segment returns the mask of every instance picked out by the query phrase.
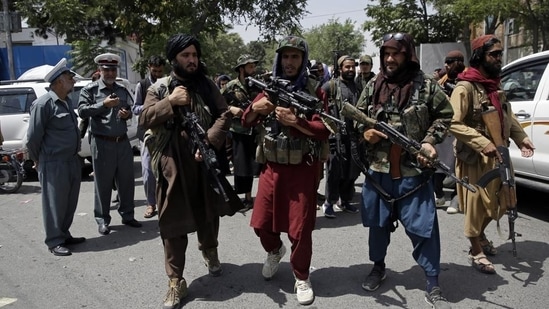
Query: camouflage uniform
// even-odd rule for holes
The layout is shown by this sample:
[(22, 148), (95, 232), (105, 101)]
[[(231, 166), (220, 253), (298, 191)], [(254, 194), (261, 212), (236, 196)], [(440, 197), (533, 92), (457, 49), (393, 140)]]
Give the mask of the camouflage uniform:
[[(420, 72), (416, 80), (420, 84), (417, 92), (418, 98), (410, 100), (409, 105), (403, 108), (403, 111), (413, 107), (413, 120), (417, 115), (417, 121), (408, 120), (404, 125), (400, 114), (392, 103), (384, 104), (382, 113), (386, 113), (389, 119), (381, 119), (375, 114), (380, 112), (373, 107), (378, 102), (372, 102), (372, 96), (374, 92), (374, 86), (378, 76), (371, 80), (363, 91), (356, 107), (370, 117), (378, 120), (382, 120), (399, 129), (409, 137), (421, 143), (429, 143), (434, 145), (442, 142), (447, 132), (453, 112), (448, 100), (448, 98), (434, 80)], [(367, 160), (370, 164), (370, 169), (379, 172), (388, 173), (390, 168), (389, 161), (389, 149), (392, 143), (388, 140), (372, 145), (368, 145), (367, 156)], [(411, 164), (415, 162), (415, 158), (411, 158), (406, 152), (403, 152), (400, 168), (403, 176), (414, 176), (419, 175), (422, 171)], [(367, 128), (362, 124), (357, 124), (357, 128), (359, 132), (364, 132)], [(425, 111), (423, 118), (418, 114)], [(434, 119), (430, 124), (429, 119)]]
[[(236, 194), (247, 194), (243, 201), (248, 209), (254, 206), (251, 197), (251, 193), (253, 185), (254, 167), (255, 160), (256, 136), (254, 128), (242, 126), (240, 117), (233, 117), (230, 129), (231, 135), (230, 144), (231, 142), (230, 156), (232, 160), (234, 168), (234, 183)], [(228, 82), (222, 93), (229, 105), (238, 107), (243, 110), (252, 102), (250, 101), (258, 95), (257, 91), (252, 91), (240, 78), (244, 78), (239, 73), (239, 77)], [(250, 55), (244, 54), (239, 57), (237, 64), (233, 69), (237, 72), (240, 72), (239, 68), (250, 63), (257, 63), (258, 61), (254, 59)]]
[[(440, 240), (433, 188), (430, 178), (432, 172), (423, 170), (415, 166), (416, 159), (386, 139), (381, 139), (378, 143), (367, 145), (367, 158), (370, 165), (366, 181), (363, 183), (361, 212), (363, 225), (369, 228), (369, 259), (374, 262), (374, 267), (364, 283), (363, 288), (370, 291), (377, 289), (385, 277), (385, 260), (392, 230), (394, 230), (393, 221), (400, 221), (413, 245), (413, 257), (422, 268), (427, 280), (427, 297), (432, 300), (431, 292), (442, 298), (439, 289), (434, 289), (438, 284), (438, 276), (440, 272)], [(453, 114), (452, 108), (446, 95), (435, 81), (420, 70), (412, 39), (408, 34), (397, 33), (385, 36), (380, 55), (385, 56), (384, 48), (390, 48), (404, 54), (405, 63), (398, 63), (405, 69), (400, 69), (397, 75), (389, 74), (384, 63), (379, 74), (366, 85), (356, 106), (371, 117), (388, 123), (405, 135), (421, 143), (437, 144), (443, 141)], [(390, 202), (383, 198), (374, 183), (378, 185), (395, 200)], [(360, 137), (369, 127), (358, 123), (357, 127)], [(400, 169), (400, 175), (394, 171)], [(395, 57), (391, 54), (385, 57)]]

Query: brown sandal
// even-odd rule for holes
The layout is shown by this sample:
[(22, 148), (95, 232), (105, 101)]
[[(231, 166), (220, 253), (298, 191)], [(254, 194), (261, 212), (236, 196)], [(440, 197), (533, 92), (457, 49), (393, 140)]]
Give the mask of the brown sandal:
[(470, 250), (468, 256), (470, 264), (474, 267), (472, 268), (474, 268), (482, 273), (489, 274), (495, 274), (496, 272), (494, 265), (489, 261), (484, 253), (480, 253), (474, 256), (470, 253), (472, 252)]
[(482, 249), (485, 255), (494, 256), (498, 253), (497, 249), (493, 246), (493, 242), (488, 240), (485, 235), (486, 234), (481, 234), (480, 239), (480, 244)]
[(148, 205), (144, 214), (144, 218), (149, 218), (154, 217), (157, 213), (155, 206), (149, 205)]

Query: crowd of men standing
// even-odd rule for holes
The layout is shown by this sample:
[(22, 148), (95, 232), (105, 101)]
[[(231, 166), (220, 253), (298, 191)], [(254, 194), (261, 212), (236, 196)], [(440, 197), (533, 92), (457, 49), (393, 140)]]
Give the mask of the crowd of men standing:
[[(139, 116), (143, 180), (147, 204), (144, 218), (157, 215), (164, 251), (168, 290), (163, 300), (163, 309), (179, 308), (188, 292), (184, 274), (188, 234), (196, 232), (198, 246), (210, 275), (219, 276), (224, 272), (217, 252), (220, 217), (253, 208), (250, 224), (266, 254), (262, 275), (267, 281), (274, 278), (281, 260), (288, 250), (281, 239), (281, 233), (287, 233), (297, 301), (304, 306), (313, 303), (315, 296), (309, 272), (313, 252), (312, 235), (316, 220), (318, 184), (325, 171), (325, 200), (321, 210), (326, 218), (336, 218), (334, 208), (351, 213), (360, 213), (364, 227), (369, 227), (369, 258), (373, 264), (361, 287), (367, 291), (376, 291), (388, 275), (385, 260), (392, 231), (401, 223), (414, 247), (412, 256), (425, 273), (425, 301), (434, 308), (452, 308), (442, 292), (438, 276), (440, 272), (440, 238), (436, 207), (441, 179), (431, 167), (438, 154), (454, 146), (439, 147), (450, 131), (461, 146), (457, 151), (457, 174), (474, 179), (498, 164), (498, 153), (484, 123), (470, 113), (493, 106), (498, 112), (504, 137), (515, 141), (525, 157), (532, 156), (535, 148), (514, 117), (506, 100), (497, 90), (501, 65), (501, 42), (493, 36), (482, 36), (472, 42), (471, 68), (464, 70), (462, 53), (450, 53), (446, 58), (447, 74), (437, 83), (432, 76), (421, 71), (412, 36), (405, 33), (392, 33), (382, 36), (380, 74), (372, 74), (372, 57), (363, 54), (358, 61), (346, 54), (338, 58), (332, 76), (326, 75), (327, 67), (321, 63), (310, 66), (308, 45), (304, 39), (293, 35), (283, 38), (277, 47), (272, 73), (266, 84), (283, 78), (289, 91), (307, 94), (315, 104), (307, 111), (280, 100), (275, 93), (253, 88), (248, 79), (255, 76), (258, 61), (248, 54), (241, 55), (233, 68), (236, 79), (213, 81), (207, 75), (200, 43), (193, 35), (175, 34), (166, 43), (167, 62), (159, 56), (150, 57), (147, 77), (137, 84), (135, 103), (125, 87), (116, 82), (119, 56), (108, 53), (95, 57), (101, 77), (82, 89), (78, 104), (78, 116), (90, 119), (89, 131), (94, 173), (94, 214), (100, 235), (109, 235), (111, 195), (115, 187), (118, 197), (118, 210), (123, 224), (137, 229), (142, 224), (135, 219), (133, 155), (128, 139), (126, 121), (133, 116)], [(71, 254), (70, 246), (83, 242), (85, 238), (72, 236), (69, 231), (77, 204), (80, 179), (80, 163), (77, 156), (81, 143), (77, 120), (67, 95), (74, 84), (74, 74), (62, 59), (46, 77), (52, 89), (32, 105), (28, 149), (39, 173), (47, 247), (55, 255), (66, 256)], [(472, 268), (489, 275), (497, 272), (486, 256), (497, 253), (485, 233), (486, 226), (506, 212), (494, 196), (498, 183), (488, 192), (472, 193), (459, 186), (455, 189), (460, 211), (465, 213), (465, 234), (472, 244), (468, 255)], [(424, 151), (413, 156), (387, 136), (387, 132), (342, 111), (348, 103), (355, 112), (387, 124), (419, 143)], [(207, 147), (215, 149), (218, 157), (232, 158), (235, 187), (226, 184), (223, 172), (212, 172)], [(361, 172), (366, 176), (358, 206), (352, 203), (356, 180)], [(259, 174), (258, 192), (252, 192), (253, 177)], [(474, 91), (484, 94), (482, 103), (475, 100)], [(225, 156), (229, 132), (231, 153)], [(164, 77), (166, 63), (172, 70)], [(338, 125), (330, 119), (337, 119), (346, 125)]]

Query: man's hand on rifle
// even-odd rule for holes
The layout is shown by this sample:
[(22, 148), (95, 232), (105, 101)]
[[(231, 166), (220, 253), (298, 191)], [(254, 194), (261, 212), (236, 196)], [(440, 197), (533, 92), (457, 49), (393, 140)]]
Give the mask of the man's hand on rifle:
[(253, 103), (252, 108), (252, 112), (257, 113), (265, 116), (269, 115), (272, 111), (274, 111), (276, 106), (272, 103), (270, 102), (268, 97), (263, 97), (257, 101)]
[(363, 133), (363, 136), (366, 141), (371, 144), (375, 144), (382, 140), (383, 139), (387, 139), (388, 137), (387, 135), (382, 132), (372, 128), (367, 130)]
[(282, 125), (295, 127), (297, 123), (297, 118), (292, 108), (286, 108), (278, 106), (275, 109), (276, 118)]
[(535, 147), (529, 138), (525, 138), (522, 142), (520, 146), (521, 154), (521, 156), (527, 158), (533, 156)]
[(244, 111), (240, 108), (235, 106), (229, 106), (229, 110), (231, 113), (233, 117), (241, 117)]
[(203, 160), (202, 154), (201, 153), (199, 149), (198, 148), (195, 152), (194, 157), (197, 162), (202, 162)]
[[(422, 143), (421, 147), (422, 151), (417, 155), (416, 159), (421, 166), (427, 166), (431, 167), (431, 162), (438, 157), (437, 151), (433, 145), (429, 143)], [(428, 156), (430, 157), (425, 157), (422, 153), (422, 152), (430, 155)]]
[(190, 104), (191, 100), (187, 90), (184, 86), (176, 86), (173, 91), (168, 97), (169, 103), (173, 106), (182, 106)]
[(499, 153), (495, 144), (494, 143), (490, 143), (483, 149), (481, 150), (482, 154), (488, 157), (498, 157), (500, 160), (501, 163), (501, 158), (499, 157)]

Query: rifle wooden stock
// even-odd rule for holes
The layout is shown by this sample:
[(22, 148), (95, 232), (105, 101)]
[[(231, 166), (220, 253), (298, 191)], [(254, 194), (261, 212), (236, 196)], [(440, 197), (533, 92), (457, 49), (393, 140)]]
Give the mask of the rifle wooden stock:
[[(501, 187), (499, 191), (499, 204), (506, 206), (509, 226), (509, 231), (508, 240), (512, 240), (513, 256), (517, 256), (515, 237), (522, 235), (514, 231), (514, 223), (518, 216), (516, 207), (517, 203), (515, 182), (509, 154), (508, 148), (503, 137), (503, 131), (501, 121), (498, 112), (494, 107), (491, 107), (482, 113), (482, 118), (493, 143), (495, 144), (498, 152), (498, 165), (497, 169), (499, 173), (493, 173), (489, 172), (485, 175), (493, 174), (494, 176), (499, 175), (501, 182)], [(489, 177), (481, 177), (479, 184), (482, 182), (484, 185), (491, 180), (491, 176)]]
[(482, 112), (482, 118), (490, 136), (493, 142), (497, 147), (501, 146), (505, 146), (502, 131), (501, 122), (497, 111), (495, 108), (491, 108), (486, 111)]
[(511, 169), (511, 165), (508, 148), (503, 138), (501, 122), (497, 111), (494, 107), (482, 113), (482, 118), (489, 134), (498, 151), (500, 157), (503, 162), (500, 163), (506, 170), (500, 170), (499, 174), (502, 182), (502, 185), (500, 199), (508, 209), (512, 209), (516, 207), (517, 202), (513, 171)]

